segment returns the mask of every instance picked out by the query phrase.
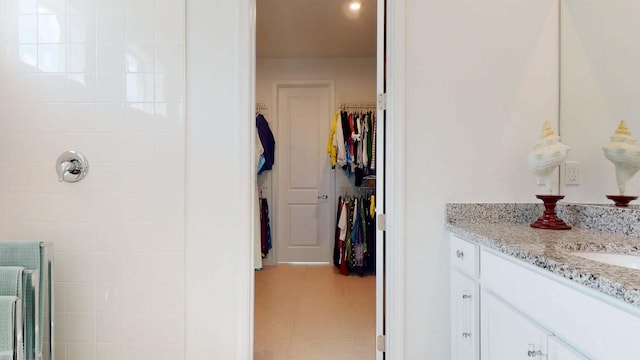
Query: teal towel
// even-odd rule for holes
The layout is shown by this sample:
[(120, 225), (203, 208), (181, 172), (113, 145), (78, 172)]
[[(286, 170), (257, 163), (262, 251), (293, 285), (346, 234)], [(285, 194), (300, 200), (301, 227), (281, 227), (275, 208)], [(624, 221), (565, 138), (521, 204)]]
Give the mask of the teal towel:
[(19, 298), (23, 298), (22, 289), (23, 291), (23, 272), (24, 268), (15, 266), (0, 266), (0, 296), (16, 296)]
[[(10, 298), (23, 299), (24, 284), (23, 275), (24, 268), (15, 266), (0, 266), (0, 297), (9, 299), (11, 302)], [(2, 304), (0, 311), (0, 327), (3, 327), (0, 331), (0, 342), (7, 337), (14, 341), (13, 334), (15, 323), (13, 316), (15, 309), (5, 309), (9, 304)], [(12, 321), (11, 324), (11, 332), (8, 334), (4, 324), (6, 314), (11, 314)], [(0, 353), (0, 360), (13, 360), (14, 358), (12, 354), (14, 350), (11, 350), (11, 353), (3, 353), (8, 350), (2, 350)], [(4, 347), (6, 344), (0, 345), (0, 349)]]
[(0, 360), (9, 359), (13, 359), (14, 349), (14, 339), (15, 311), (16, 302), (18, 298), (15, 296), (0, 296)]
[[(35, 328), (44, 329), (43, 315), (44, 279), (40, 279), (39, 287), (38, 306), (37, 310), (35, 306), (35, 294), (32, 288), (32, 284), (31, 276), (25, 274), (26, 282), (26, 289), (24, 299), (23, 299), (25, 310), (23, 317), (25, 325), (24, 334), (25, 349), (27, 355), (26, 359), (34, 359), (36, 356), (36, 343)], [(21, 266), (28, 270), (36, 270), (40, 271), (44, 260), (42, 255), (41, 242), (37, 241), (4, 241), (0, 243), (0, 266)], [(40, 324), (36, 324), (36, 313), (41, 314), (38, 323)]]
[(37, 241), (11, 241), (9, 242), (0, 242), (0, 266), (21, 266), (30, 270), (39, 270), (41, 266), (41, 250), (40, 246), (41, 242)]

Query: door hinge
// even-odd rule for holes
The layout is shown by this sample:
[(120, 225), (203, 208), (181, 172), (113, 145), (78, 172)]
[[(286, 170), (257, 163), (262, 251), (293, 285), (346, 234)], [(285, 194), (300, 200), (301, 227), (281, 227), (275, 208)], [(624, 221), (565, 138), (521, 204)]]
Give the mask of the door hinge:
[(378, 214), (377, 219), (377, 226), (378, 230), (385, 231), (386, 229), (386, 221), (385, 214)]
[(377, 108), (380, 110), (386, 110), (386, 103), (387, 97), (386, 93), (382, 93), (377, 95)]
[(385, 352), (386, 350), (386, 340), (385, 335), (378, 335), (376, 339), (376, 347), (377, 351), (381, 352)]

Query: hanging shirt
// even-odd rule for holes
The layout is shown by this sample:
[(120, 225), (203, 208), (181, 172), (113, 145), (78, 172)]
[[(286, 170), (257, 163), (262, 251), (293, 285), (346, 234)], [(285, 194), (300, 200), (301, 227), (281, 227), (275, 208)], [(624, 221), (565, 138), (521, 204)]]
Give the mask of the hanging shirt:
[(257, 173), (260, 173), (262, 168), (265, 164), (265, 160), (263, 155), (264, 149), (261, 142), (257, 132), (256, 131), (255, 143), (256, 155)]
[(369, 160), (370, 156), (368, 153), (368, 145), (370, 142), (369, 140), (370, 136), (369, 127), (369, 123), (370, 113), (364, 116), (363, 121), (363, 139), (362, 144), (363, 142), (362, 162), (363, 168), (368, 169), (369, 165)]
[(374, 115), (372, 122), (373, 131), (372, 142), (372, 151), (370, 169), (375, 171), (376, 152), (377, 130), (377, 119)]
[(330, 157), (332, 168), (334, 167), (336, 163), (337, 151), (336, 147), (333, 146), (335, 139), (335, 135), (337, 122), (337, 118), (335, 115), (331, 123), (329, 136), (326, 150)]
[(266, 170), (271, 170), (274, 163), (275, 153), (275, 140), (273, 134), (270, 129), (269, 125), (267, 121), (262, 114), (258, 114), (256, 118), (256, 125), (258, 134), (264, 150), (263, 154), (265, 161), (259, 172), (260, 173)]
[(349, 121), (349, 114), (344, 111), (341, 114), (341, 121), (343, 128), (343, 132), (345, 147), (345, 163), (343, 167), (347, 176), (349, 177), (352, 175), (352, 171), (351, 166), (353, 162), (352, 141), (352, 136), (351, 138), (352, 130)]
[(375, 214), (375, 196), (373, 195), (371, 195), (370, 200), (370, 207), (369, 211), (370, 213), (370, 217), (373, 218)]
[(354, 173), (355, 169), (357, 160), (356, 143), (355, 143), (359, 137), (356, 132), (357, 128), (354, 124), (354, 115), (349, 113), (348, 117), (348, 121), (351, 135), (349, 139), (349, 151), (352, 156), (352, 161), (348, 164), (350, 167), (350, 171)]
[(338, 223), (339, 233), (339, 239), (340, 241), (344, 241), (346, 240), (347, 230), (347, 210), (346, 203), (343, 202), (343, 203)]
[(360, 168), (362, 168), (362, 146), (364, 138), (364, 134), (362, 132), (362, 116), (361, 114), (356, 116), (354, 120), (356, 129), (357, 129), (358, 135), (356, 141), (357, 141), (356, 158), (358, 161), (356, 162), (356, 166)]
[(370, 169), (371, 164), (373, 160), (372, 155), (373, 132), (374, 131), (373, 126), (372, 118), (374, 116), (372, 112), (369, 112), (367, 118), (367, 152), (366, 150), (368, 160), (367, 165), (366, 167)]
[(334, 124), (332, 125), (332, 129), (335, 125), (334, 134), (332, 140), (332, 148), (336, 150), (336, 155), (335, 162), (332, 162), (332, 166), (336, 164), (341, 167), (346, 166), (346, 155), (345, 142), (342, 123), (340, 112), (338, 110), (334, 117)]

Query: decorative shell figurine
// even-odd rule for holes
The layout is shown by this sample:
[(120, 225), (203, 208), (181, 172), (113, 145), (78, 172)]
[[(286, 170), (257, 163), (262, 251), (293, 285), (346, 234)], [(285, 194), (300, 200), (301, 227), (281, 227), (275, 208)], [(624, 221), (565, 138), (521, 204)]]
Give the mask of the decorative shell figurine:
[(552, 175), (555, 170), (565, 159), (571, 147), (560, 143), (560, 137), (555, 134), (548, 121), (545, 121), (539, 139), (536, 143), (533, 150), (528, 154), (528, 164), (531, 171), (537, 176), (543, 180), (548, 194), (552, 194)]
[(632, 138), (624, 120), (621, 120), (618, 127), (615, 132), (610, 138), (610, 142), (603, 146), (603, 151), (606, 158), (615, 164), (616, 177), (620, 195), (624, 195), (626, 188), (626, 184), (640, 169), (640, 147), (635, 145), (636, 139)]

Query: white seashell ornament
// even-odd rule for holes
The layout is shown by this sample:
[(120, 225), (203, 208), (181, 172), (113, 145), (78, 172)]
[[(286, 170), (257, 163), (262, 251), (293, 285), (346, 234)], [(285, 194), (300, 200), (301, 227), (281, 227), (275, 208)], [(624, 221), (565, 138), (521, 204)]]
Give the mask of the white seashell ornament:
[(539, 140), (536, 143), (533, 150), (528, 154), (528, 164), (530, 169), (535, 175), (543, 180), (548, 194), (552, 194), (552, 180), (554, 171), (565, 159), (570, 149), (570, 147), (561, 143), (559, 136), (555, 134), (548, 121), (545, 121), (543, 127)]
[(635, 144), (637, 140), (633, 138), (624, 120), (621, 120), (618, 127), (615, 132), (610, 138), (610, 142), (603, 146), (604, 156), (614, 164), (616, 172), (616, 178), (620, 196), (625, 194), (626, 188), (626, 184), (640, 169), (640, 148)]

